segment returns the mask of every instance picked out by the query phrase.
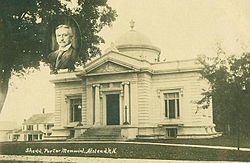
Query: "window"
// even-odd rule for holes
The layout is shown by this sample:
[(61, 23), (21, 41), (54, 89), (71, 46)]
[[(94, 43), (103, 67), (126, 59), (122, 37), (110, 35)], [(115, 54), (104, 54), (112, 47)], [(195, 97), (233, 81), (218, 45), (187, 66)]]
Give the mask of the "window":
[(33, 130), (33, 125), (27, 125), (27, 130)]
[(20, 135), (13, 135), (13, 141), (17, 141), (19, 139)]
[(38, 135), (33, 135), (33, 140), (38, 140)]
[(33, 139), (32, 140), (32, 135), (28, 134), (28, 141), (32, 141)]
[(82, 105), (81, 98), (76, 98), (78, 99), (70, 99), (70, 122), (74, 122), (81, 121)]
[(75, 131), (74, 130), (70, 130), (70, 136), (68, 137), (73, 138), (75, 135)]
[(167, 133), (168, 137), (171, 137), (176, 138), (177, 136), (177, 128), (169, 128), (168, 130), (167, 128)]
[(50, 130), (53, 126), (54, 128), (54, 124), (44, 124), (44, 129), (46, 130)]
[(46, 130), (50, 130), (53, 126), (54, 128), (54, 124), (46, 124), (44, 125), (45, 129)]
[(181, 117), (180, 116), (180, 110), (179, 93), (177, 92), (175, 93), (166, 93), (164, 94), (165, 102), (165, 117), (170, 118), (168, 119), (173, 119)]

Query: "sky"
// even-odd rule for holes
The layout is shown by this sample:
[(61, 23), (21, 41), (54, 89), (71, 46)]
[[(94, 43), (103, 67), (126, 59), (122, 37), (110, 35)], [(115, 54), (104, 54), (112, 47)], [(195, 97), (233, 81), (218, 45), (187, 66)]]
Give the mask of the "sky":
[[(100, 46), (102, 50), (109, 47), (111, 43), (116, 41), (119, 37), (130, 29), (129, 22), (133, 19), (135, 22), (135, 30), (147, 36), (153, 44), (161, 49), (161, 60), (166, 59), (167, 61), (174, 60), (189, 59), (194, 58), (198, 55), (214, 56), (216, 53), (216, 45), (220, 44), (223, 49), (229, 54), (240, 54), (245, 51), (249, 51), (250, 45), (250, 12), (249, 8), (250, 4), (249, 0), (188, 0), (109, 0), (108, 3), (116, 10), (118, 15), (117, 20), (113, 23), (112, 27), (107, 27), (103, 29), (100, 34), (106, 41), (105, 45)], [(28, 75), (24, 78), (12, 77), (6, 101), (3, 109), (0, 115), (0, 121), (16, 121), (20, 124), (25, 119), (29, 118), (31, 115), (41, 113), (43, 108), (48, 112), (54, 112), (54, 85), (48, 81), (50, 77), (48, 67), (41, 65), (41, 71), (37, 71)]]

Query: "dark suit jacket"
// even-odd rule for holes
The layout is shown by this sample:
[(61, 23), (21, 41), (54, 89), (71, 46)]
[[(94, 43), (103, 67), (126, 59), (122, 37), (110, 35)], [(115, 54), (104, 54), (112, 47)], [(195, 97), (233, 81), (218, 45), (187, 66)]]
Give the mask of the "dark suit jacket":
[(76, 50), (71, 46), (67, 51), (63, 52), (61, 59), (61, 60), (58, 65), (59, 66), (55, 67), (56, 65), (57, 56), (59, 55), (60, 51), (58, 50), (55, 51), (50, 53), (48, 56), (48, 58), (50, 65), (51, 70), (56, 70), (63, 69), (74, 70), (75, 68), (75, 66), (74, 65), (78, 58), (78, 56)]

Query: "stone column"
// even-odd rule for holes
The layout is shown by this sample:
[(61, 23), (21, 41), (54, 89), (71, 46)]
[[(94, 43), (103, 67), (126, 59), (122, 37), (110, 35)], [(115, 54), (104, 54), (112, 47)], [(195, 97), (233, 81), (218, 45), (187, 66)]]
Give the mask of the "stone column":
[(95, 122), (94, 125), (100, 125), (100, 117), (101, 119), (100, 114), (100, 85), (98, 84), (93, 86), (95, 87), (95, 95), (94, 99), (95, 97), (94, 101), (95, 99), (94, 105), (95, 103), (95, 109), (94, 107), (95, 111), (95, 116), (94, 114), (95, 118)]
[(125, 115), (124, 119), (125, 117), (124, 121), (125, 119), (124, 124), (126, 125), (130, 124), (130, 118), (129, 120), (130, 116), (129, 108), (130, 110), (129, 103), (129, 97), (130, 99), (129, 94), (129, 82), (125, 82), (123, 83), (124, 87), (123, 89), (124, 95), (124, 105), (123, 110), (124, 108), (124, 115)]

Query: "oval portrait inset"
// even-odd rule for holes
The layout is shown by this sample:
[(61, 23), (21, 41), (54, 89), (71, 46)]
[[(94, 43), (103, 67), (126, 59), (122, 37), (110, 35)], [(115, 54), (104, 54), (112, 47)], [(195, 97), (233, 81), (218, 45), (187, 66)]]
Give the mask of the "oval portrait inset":
[(80, 30), (78, 26), (76, 21), (72, 18), (68, 16), (61, 16), (51, 21), (49, 29), (49, 50), (48, 59), (50, 66), (51, 72), (49, 73), (53, 74), (57, 74), (60, 69), (68, 69), (69, 73), (75, 70), (75, 64), (79, 59), (79, 54), (81, 47), (81, 39)]

